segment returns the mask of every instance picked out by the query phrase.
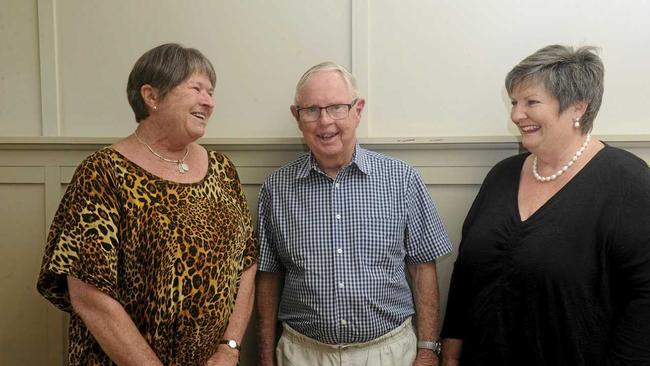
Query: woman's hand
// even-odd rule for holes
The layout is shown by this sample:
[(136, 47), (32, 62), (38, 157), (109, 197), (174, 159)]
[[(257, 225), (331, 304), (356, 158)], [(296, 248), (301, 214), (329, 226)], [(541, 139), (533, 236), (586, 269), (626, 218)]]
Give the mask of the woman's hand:
[(441, 366), (456, 366), (460, 365), (460, 358), (462, 347), (463, 341), (460, 339), (446, 338), (442, 340), (442, 353)]
[(217, 350), (209, 360), (207, 361), (206, 366), (236, 366), (238, 362), (239, 358), (239, 351), (231, 348), (225, 345), (220, 345)]
[(162, 363), (144, 338), (131, 318), (120, 303), (95, 287), (72, 276), (68, 276), (67, 281), (70, 300), (75, 312), (79, 315), (92, 335), (112, 361), (118, 364), (127, 366), (134, 365), (162, 365)]
[(459, 360), (443, 359), (441, 365), (442, 366), (458, 366), (460, 365)]

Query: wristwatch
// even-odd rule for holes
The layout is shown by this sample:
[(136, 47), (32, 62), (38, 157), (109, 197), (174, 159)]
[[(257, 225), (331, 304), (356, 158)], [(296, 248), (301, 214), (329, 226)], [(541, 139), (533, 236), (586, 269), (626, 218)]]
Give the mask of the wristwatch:
[(436, 355), (440, 355), (442, 349), (441, 344), (442, 343), (438, 340), (434, 341), (418, 341), (417, 344), (417, 348), (429, 349), (433, 351)]
[(224, 339), (220, 341), (219, 344), (224, 344), (228, 346), (228, 347), (232, 349), (241, 350), (241, 345), (236, 342), (235, 340), (231, 339)]

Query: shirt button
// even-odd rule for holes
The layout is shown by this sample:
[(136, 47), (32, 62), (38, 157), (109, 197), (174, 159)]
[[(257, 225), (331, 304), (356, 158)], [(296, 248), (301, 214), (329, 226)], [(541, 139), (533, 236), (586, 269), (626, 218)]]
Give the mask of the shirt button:
[(341, 282), (338, 284), (339, 288), (344, 288), (345, 286), (346, 285), (342, 282)]
[(340, 183), (335, 183), (335, 188), (339, 188), (340, 187)]
[(342, 254), (343, 252), (344, 251), (340, 248), (339, 248), (335, 251), (339, 254)]
[(345, 319), (341, 319), (340, 323), (344, 326), (347, 325), (347, 321)]
[(341, 219), (341, 215), (340, 214), (336, 214), (335, 217), (337, 219)]

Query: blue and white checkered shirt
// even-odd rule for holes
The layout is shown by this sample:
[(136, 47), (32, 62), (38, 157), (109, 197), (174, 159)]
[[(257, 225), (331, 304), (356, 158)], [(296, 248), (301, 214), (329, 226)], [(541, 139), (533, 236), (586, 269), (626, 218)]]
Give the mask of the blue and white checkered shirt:
[(367, 342), (393, 330), (414, 313), (412, 294), (406, 279), (406, 264), (429, 262), (451, 251), (451, 245), (440, 218), (424, 184), (415, 169), (403, 162), (362, 148), (357, 145), (352, 163), (341, 170), (334, 181), (322, 171), (311, 154), (306, 154), (275, 172), (267, 178), (260, 191), (258, 228), (260, 246), (259, 271), (286, 272), (281, 298), (278, 318), (302, 334), (328, 344), (343, 344)]

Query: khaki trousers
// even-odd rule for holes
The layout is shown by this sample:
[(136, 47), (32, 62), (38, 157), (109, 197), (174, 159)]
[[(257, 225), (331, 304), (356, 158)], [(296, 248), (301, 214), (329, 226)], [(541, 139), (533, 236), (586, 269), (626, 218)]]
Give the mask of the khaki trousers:
[(390, 332), (369, 342), (340, 345), (334, 345), (326, 344), (300, 334), (283, 322), (284, 331), (276, 348), (276, 355), (278, 366), (411, 366), (416, 356), (416, 347), (417, 339), (411, 323), (411, 318), (408, 318), (402, 325)]

